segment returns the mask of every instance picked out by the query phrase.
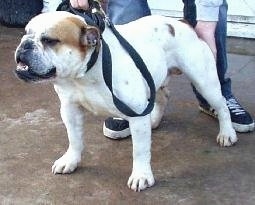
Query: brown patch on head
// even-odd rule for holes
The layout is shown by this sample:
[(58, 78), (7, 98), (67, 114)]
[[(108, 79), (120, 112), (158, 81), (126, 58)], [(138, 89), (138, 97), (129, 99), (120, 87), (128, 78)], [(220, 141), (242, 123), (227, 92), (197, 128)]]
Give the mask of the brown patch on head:
[[(98, 32), (98, 39), (100, 36), (100, 34), (97, 28), (89, 26), (81, 19), (78, 18), (74, 16), (70, 16), (60, 20), (42, 34), (43, 35), (48, 37), (52, 39), (56, 39), (60, 42), (54, 48), (57, 52), (61, 47), (62, 45), (66, 45), (78, 50), (85, 55), (88, 48), (95, 45), (95, 42), (91, 36), (92, 30), (96, 35)], [(91, 41), (94, 43), (94, 44), (91, 44)]]
[(170, 24), (167, 24), (169, 29), (168, 28), (169, 32), (173, 35), (171, 36), (175, 36), (175, 31), (174, 27)]
[(72, 47), (77, 48), (81, 51), (85, 51), (86, 49), (80, 42), (80, 36), (82, 35), (82, 31), (85, 30), (86, 30), (86, 24), (79, 19), (74, 17), (68, 17), (61, 20), (51, 28), (50, 29), (47, 33), (50, 37), (58, 39), (62, 45), (63, 44), (68, 45)]

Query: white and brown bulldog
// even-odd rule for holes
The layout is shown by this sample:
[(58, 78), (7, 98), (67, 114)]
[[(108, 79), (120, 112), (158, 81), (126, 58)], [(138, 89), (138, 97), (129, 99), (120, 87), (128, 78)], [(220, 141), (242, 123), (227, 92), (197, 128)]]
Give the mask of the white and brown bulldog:
[[(69, 141), (69, 147), (65, 154), (54, 162), (52, 173), (71, 173), (76, 169), (80, 161), (83, 148), (83, 134), (84, 118), (83, 107), (95, 114), (102, 114), (110, 116), (118, 116), (129, 121), (133, 144), (133, 166), (131, 175), (128, 180), (128, 185), (132, 190), (139, 191), (154, 185), (154, 179), (150, 165), (151, 155), (151, 129), (157, 127), (162, 117), (168, 101), (168, 84), (171, 71), (177, 67), (188, 76), (192, 83), (216, 111), (218, 115), (220, 130), (216, 140), (222, 146), (230, 146), (237, 141), (236, 134), (232, 126), (228, 109), (221, 91), (216, 69), (215, 60), (207, 44), (199, 39), (191, 27), (184, 23), (170, 18), (159, 16), (148, 16), (127, 24), (116, 27), (119, 32), (129, 41), (142, 57), (154, 80), (157, 92), (155, 105), (152, 113), (141, 117), (128, 117), (121, 113), (114, 105), (111, 93), (104, 82), (102, 74), (102, 51), (100, 34), (97, 28), (87, 25), (81, 17), (65, 12), (53, 12), (39, 15), (31, 20), (26, 27), (26, 33), (16, 51), (15, 57), (18, 65), (16, 71), (18, 77), (26, 81), (38, 82), (51, 81), (61, 101), (61, 116), (66, 127)], [(135, 111), (140, 114), (148, 104), (149, 90), (146, 83), (130, 57), (106, 25), (102, 37), (110, 47), (112, 58), (112, 84), (115, 95)], [(99, 49), (99, 56), (93, 67), (87, 72), (87, 64), (92, 54), (95, 49)]]

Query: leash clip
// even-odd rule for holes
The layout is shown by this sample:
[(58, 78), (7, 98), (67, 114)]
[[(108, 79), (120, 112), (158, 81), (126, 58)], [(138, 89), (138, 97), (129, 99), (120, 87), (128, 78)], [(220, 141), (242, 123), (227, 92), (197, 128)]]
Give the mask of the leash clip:
[(109, 17), (106, 15), (104, 17), (105, 22), (109, 28), (111, 26), (111, 22)]
[(101, 4), (100, 0), (89, 0), (89, 8), (90, 12), (94, 14), (94, 13), (98, 13), (104, 17), (104, 19), (106, 15), (101, 5)]

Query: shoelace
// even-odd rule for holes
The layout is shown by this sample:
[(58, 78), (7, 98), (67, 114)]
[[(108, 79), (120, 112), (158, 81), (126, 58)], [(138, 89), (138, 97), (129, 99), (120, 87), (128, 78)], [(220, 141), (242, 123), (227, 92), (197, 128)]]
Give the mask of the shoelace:
[(240, 115), (245, 114), (245, 111), (236, 100), (235, 98), (231, 98), (227, 100), (227, 105), (229, 109), (231, 112), (232, 113), (236, 115)]

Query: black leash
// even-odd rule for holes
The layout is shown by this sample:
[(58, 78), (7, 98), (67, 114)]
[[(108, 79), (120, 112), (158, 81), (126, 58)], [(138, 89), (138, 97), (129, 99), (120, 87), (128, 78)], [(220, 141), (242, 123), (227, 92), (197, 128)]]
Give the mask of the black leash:
[(113, 97), (113, 101), (116, 107), (123, 113), (128, 116), (133, 117), (144, 116), (150, 113), (152, 110), (154, 106), (155, 98), (155, 86), (154, 81), (143, 60), (137, 52), (129, 43), (126, 39), (123, 38), (115, 28), (111, 22), (110, 21), (109, 26), (109, 27), (112, 31), (124, 49), (128, 52), (130, 56), (133, 60), (136, 66), (139, 70), (143, 77), (146, 81), (150, 89), (150, 97), (148, 100), (148, 104), (144, 111), (143, 112), (139, 114), (134, 111), (119, 99), (115, 96), (112, 90), (112, 74), (111, 55), (109, 47), (106, 42), (102, 38), (103, 58), (103, 74), (105, 82), (111, 92)]
[(105, 15), (98, 1), (94, 0), (89, 0), (89, 4), (90, 6), (88, 10), (76, 9), (72, 7), (69, 0), (62, 0), (62, 1), (59, 5), (56, 10), (59, 11), (66, 11), (80, 16), (84, 18), (86, 23), (89, 25), (97, 27), (100, 31), (101, 33), (104, 31), (105, 27), (105, 23), (104, 18), (105, 20)]
[[(83, 17), (87, 23), (87, 24), (98, 27), (102, 33), (105, 27), (105, 21), (113, 33), (116, 37), (123, 48), (127, 51), (142, 75), (145, 80), (146, 80), (147, 84), (150, 89), (150, 96), (147, 106), (142, 113), (137, 113), (128, 106), (123, 102), (113, 93), (112, 84), (112, 62), (111, 53), (108, 45), (102, 37), (102, 50), (103, 52), (102, 57), (102, 61), (103, 76), (106, 84), (109, 89), (112, 93), (113, 101), (118, 110), (129, 117), (133, 117), (144, 116), (150, 113), (153, 109), (156, 95), (156, 91), (154, 81), (149, 71), (148, 70), (146, 65), (141, 57), (129, 42), (124, 38), (120, 34), (116, 29), (112, 23), (112, 22), (105, 18), (104, 14), (100, 13), (101, 7), (98, 1), (90, 0), (90, 8), (88, 11), (78, 10), (71, 7), (69, 0), (64, 0), (59, 6), (57, 10), (67, 11)], [(86, 72), (92, 68), (96, 61), (98, 56), (96, 49), (93, 52), (89, 61), (87, 64), (87, 68)], [(100, 12), (94, 12), (92, 11), (94, 8)]]

